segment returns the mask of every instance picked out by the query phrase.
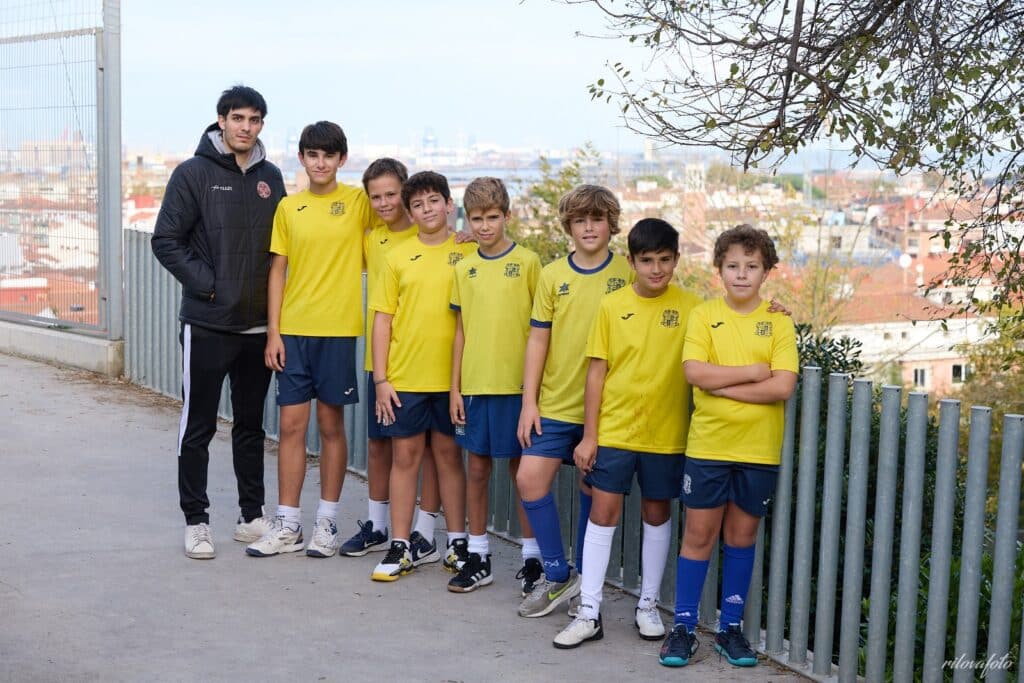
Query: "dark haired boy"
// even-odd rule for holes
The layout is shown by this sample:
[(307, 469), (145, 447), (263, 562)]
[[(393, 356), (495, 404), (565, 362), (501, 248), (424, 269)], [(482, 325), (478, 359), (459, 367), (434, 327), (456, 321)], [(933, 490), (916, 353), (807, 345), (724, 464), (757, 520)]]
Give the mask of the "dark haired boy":
[[(576, 187), (561, 198), (558, 206), (561, 228), (571, 237), (574, 252), (544, 267), (536, 290), (524, 363), (523, 402), (517, 433), (524, 450), (515, 481), (542, 556), (544, 577), (524, 599), (517, 611), (521, 617), (542, 617), (568, 602), (580, 592), (579, 574), (566, 562), (558, 511), (550, 490), (562, 463), (573, 464), (573, 450), (582, 438), (584, 417), (583, 400), (586, 378), (585, 344), (602, 297), (629, 284), (633, 277), (627, 260), (609, 251), (610, 238), (619, 232), (620, 205), (612, 192), (604, 187), (589, 184)], [(583, 556), (585, 530), (591, 502), (589, 487), (580, 481), (580, 511), (575, 549), (577, 569)]]
[(233, 538), (246, 543), (257, 539), (271, 527), (271, 520), (264, 515), (264, 402), (272, 373), (264, 365), (267, 317), (266, 283), (270, 265), (269, 243), (275, 209), (286, 191), (279, 169), (268, 161), (259, 137), (267, 112), (267, 103), (257, 90), (239, 85), (223, 91), (216, 105), (217, 121), (204, 130), (194, 156), (178, 166), (170, 177), (151, 241), (155, 258), (183, 285), (179, 318), (181, 322), (183, 408), (178, 435), (177, 454), (179, 500), (186, 521), (185, 554), (192, 559), (212, 559), (216, 554), (209, 524), (207, 482), (210, 442), (217, 429), (217, 411), (225, 376), (230, 380), (233, 417), (232, 448), (240, 511)]
[[(392, 440), (383, 434), (375, 413), (376, 393), (372, 375), (372, 333), (375, 311), (368, 307), (366, 319), (365, 346), (367, 425), (367, 452), (368, 514), (365, 522), (359, 521), (359, 531), (341, 545), (339, 552), (347, 556), (363, 556), (369, 552), (386, 550), (389, 545), (389, 528), (390, 506), (389, 482), (392, 462)], [(378, 297), (377, 291), (386, 256), (391, 250), (417, 235), (419, 227), (412, 222), (402, 202), (401, 189), (408, 176), (406, 165), (395, 159), (386, 157), (373, 160), (364, 172), (362, 182), (374, 211), (382, 223), (365, 234), (363, 244), (366, 272), (367, 302)], [(410, 542), (414, 565), (440, 560), (434, 539), (436, 521), (440, 508), (436, 469), (428, 442), (422, 462), (420, 505)]]
[(332, 557), (338, 549), (337, 513), (347, 462), (347, 449), (343, 421), (343, 406), (358, 402), (355, 361), (355, 341), (362, 331), (362, 239), (374, 218), (364, 191), (337, 182), (337, 172), (347, 159), (347, 139), (338, 124), (322, 121), (304, 127), (299, 140), (299, 159), (309, 178), (309, 189), (282, 200), (277, 209), (270, 248), (273, 258), (268, 282), (269, 320), (265, 359), (267, 366), (277, 372), (277, 402), (280, 408), (280, 441), (278, 462), (279, 502), (273, 528), (245, 550), (250, 556), (264, 557), (303, 549), (300, 497), (306, 469), (305, 440), (312, 402), (315, 398), (320, 439), (320, 500), (316, 510), (314, 531), (305, 552), (310, 557)]
[[(448, 585), (449, 592), (468, 593), (493, 582), (489, 542), (486, 529), (490, 478), (494, 459), (506, 459), (510, 476), (515, 479), (522, 449), (517, 437), (518, 418), (521, 411), (523, 363), (533, 297), (542, 266), (538, 255), (512, 241), (504, 232), (510, 216), (510, 198), (503, 182), (496, 178), (484, 177), (473, 180), (464, 191), (463, 203), (469, 225), (479, 247), (456, 266), (450, 306), (456, 313), (456, 330), (453, 353), (450, 407), (451, 420), (456, 426), (456, 442), (468, 452), (467, 503), (469, 527), (468, 558)], [(522, 596), (527, 594), (541, 574), (540, 553), (524, 512), (516, 499), (523, 539)]]
[(380, 581), (394, 581), (413, 570), (415, 563), (410, 544), (418, 475), (429, 431), (447, 526), (449, 550), (443, 563), (452, 569), (468, 555), (465, 528), (465, 476), (461, 453), (454, 440), (454, 429), (449, 414), (449, 395), (456, 314), (449, 308), (454, 266), (474, 250), (474, 245), (458, 243), (448, 231), (447, 217), (454, 207), (446, 177), (430, 171), (413, 174), (402, 186), (402, 202), (419, 229), (415, 239), (410, 239), (387, 254), (374, 297), (368, 304), (375, 312), (373, 331), (373, 380), (376, 390), (375, 414), (382, 427), (382, 434), (392, 439), (393, 457), (390, 481), (391, 544), (384, 559), (374, 569), (370, 578)]
[(634, 615), (641, 639), (661, 639), (665, 631), (657, 607), (658, 594), (671, 539), (670, 503), (678, 494), (686, 445), (689, 389), (679, 366), (688, 315), (701, 299), (673, 284), (672, 277), (679, 258), (678, 231), (661, 219), (642, 219), (628, 234), (629, 262), (637, 277), (632, 285), (603, 298), (587, 343), (586, 355), (590, 359), (586, 382), (584, 435), (573, 455), (594, 495), (586, 532), (586, 550), (583, 556), (581, 603), (575, 619), (553, 639), (555, 648), (573, 648), (604, 636), (600, 613), (603, 583), (611, 553), (612, 537), (621, 515), (623, 496), (629, 493), (635, 476), (642, 497), (643, 537), (641, 596)]
[(753, 569), (757, 528), (775, 491), (783, 430), (784, 402), (797, 387), (798, 359), (793, 322), (786, 314), (772, 312), (759, 290), (778, 260), (774, 245), (767, 232), (742, 224), (719, 235), (714, 248), (714, 264), (722, 279), (726, 295), (697, 306), (690, 315), (682, 358), (685, 374), (693, 389), (695, 409), (690, 424), (687, 455), (680, 498), (686, 509), (685, 531), (677, 561), (675, 625), (661, 647), (660, 663), (667, 666), (685, 666), (698, 646), (695, 632), (698, 604), (715, 540), (723, 533), (723, 550), (720, 625), (715, 647), (734, 666), (754, 666), (758, 659), (744, 636), (740, 626)]

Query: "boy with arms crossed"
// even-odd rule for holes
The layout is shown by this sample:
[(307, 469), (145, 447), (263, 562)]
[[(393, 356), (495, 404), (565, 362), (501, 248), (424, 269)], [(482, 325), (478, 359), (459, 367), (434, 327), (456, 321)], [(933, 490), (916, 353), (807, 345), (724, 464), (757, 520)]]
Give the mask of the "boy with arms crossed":
[(304, 127), (299, 140), (299, 159), (309, 178), (309, 189), (280, 201), (275, 216), (270, 249), (273, 254), (268, 284), (268, 328), (265, 360), (267, 367), (277, 372), (280, 413), (280, 440), (278, 464), (279, 504), (273, 528), (245, 549), (249, 556), (264, 557), (303, 549), (300, 497), (306, 469), (305, 438), (309, 421), (311, 400), (317, 398), (317, 418), (321, 443), (320, 465), (321, 497), (316, 511), (314, 532), (305, 552), (312, 557), (332, 557), (338, 549), (337, 511), (347, 463), (347, 450), (343, 422), (343, 406), (358, 402), (355, 368), (355, 339), (362, 331), (361, 297), (362, 236), (374, 219), (364, 191), (338, 183), (336, 173), (347, 159), (347, 140), (341, 128), (332, 122), (322, 121)]
[[(389, 504), (389, 482), (392, 459), (391, 440), (383, 435), (375, 413), (376, 393), (372, 375), (372, 331), (375, 312), (368, 307), (366, 319), (365, 354), (368, 452), (367, 465), (368, 495), (368, 515), (366, 523), (359, 521), (359, 531), (340, 546), (340, 554), (348, 556), (363, 556), (369, 552), (386, 550), (388, 546)], [(386, 255), (393, 248), (416, 236), (418, 228), (410, 219), (402, 202), (401, 188), (408, 176), (405, 165), (392, 158), (380, 158), (371, 163), (363, 174), (362, 182), (376, 215), (384, 223), (365, 233), (363, 245), (366, 269), (367, 302), (374, 299)], [(440, 560), (434, 545), (435, 522), (440, 508), (436, 470), (428, 443), (423, 454), (421, 504), (417, 513), (415, 529), (410, 538), (413, 555), (422, 563)]]
[[(573, 450), (583, 437), (583, 399), (586, 377), (585, 343), (602, 297), (627, 285), (633, 277), (626, 259), (612, 253), (608, 247), (611, 236), (619, 233), (620, 204), (608, 189), (594, 185), (581, 185), (563, 196), (559, 203), (559, 217), (563, 229), (572, 239), (575, 250), (566, 257), (547, 265), (542, 271), (534, 301), (523, 374), (523, 405), (517, 433), (524, 450), (516, 480), (519, 493), (542, 554), (544, 577), (517, 610), (522, 617), (541, 617), (568, 602), (580, 592), (579, 574), (568, 565), (562, 541), (558, 511), (550, 490), (561, 463), (572, 464)], [(583, 551), (585, 530), (591, 502), (590, 489), (580, 482), (580, 513), (575, 550), (578, 568)]]
[[(467, 220), (480, 248), (456, 265), (451, 301), (456, 318), (450, 398), (451, 421), (456, 425), (456, 442), (468, 451), (469, 467), (467, 486), (469, 529), (468, 558), (448, 585), (449, 592), (467, 593), (493, 582), (486, 526), (489, 482), (494, 458), (508, 459), (509, 474), (515, 480), (521, 449), (516, 432), (521, 406), (523, 360), (534, 293), (541, 268), (538, 255), (511, 241), (505, 234), (511, 201), (504, 185), (498, 178), (484, 177), (470, 182), (463, 199)], [(522, 508), (518, 508), (523, 538), (524, 592), (531, 566), (535, 569), (529, 588), (539, 576), (540, 553)]]
[(689, 318), (682, 360), (686, 377), (693, 387), (695, 409), (691, 421), (681, 497), (686, 509), (685, 531), (677, 563), (675, 625), (661, 647), (660, 663), (667, 666), (685, 666), (696, 649), (697, 608), (714, 543), (721, 531), (724, 537), (719, 631), (715, 647), (734, 666), (754, 666), (758, 660), (739, 627), (753, 569), (756, 532), (776, 487), (784, 420), (784, 402), (796, 388), (799, 363), (793, 323), (784, 313), (773, 313), (758, 291), (779, 258), (767, 232), (742, 224), (719, 235), (714, 248), (714, 264), (721, 276), (726, 295), (696, 307)]
[(402, 185), (402, 201), (419, 228), (416, 236), (388, 253), (375, 296), (368, 306), (376, 311), (373, 329), (373, 379), (377, 394), (375, 409), (384, 436), (392, 437), (393, 459), (390, 480), (392, 541), (386, 556), (373, 570), (371, 579), (391, 582), (412, 571), (417, 560), (410, 549), (411, 525), (416, 496), (417, 480), (428, 431), (430, 435), (448, 531), (448, 551), (443, 564), (453, 571), (468, 555), (465, 528), (465, 476), (461, 453), (454, 440), (454, 429), (449, 415), (452, 351), (455, 333), (455, 313), (449, 308), (454, 266), (476, 246), (458, 243), (448, 231), (447, 218), (453, 207), (446, 178), (430, 171), (415, 174)]
[(586, 354), (590, 359), (586, 380), (584, 436), (574, 452), (575, 461), (594, 493), (586, 535), (586, 551), (583, 557), (581, 604), (576, 618), (553, 639), (555, 648), (569, 649), (603, 637), (600, 609), (604, 579), (610, 557), (612, 538), (621, 514), (623, 496), (629, 493), (635, 474), (642, 497), (643, 536), (641, 596), (634, 616), (641, 639), (659, 639), (666, 633), (657, 610), (658, 593), (667, 557), (671, 533), (670, 502), (678, 496), (686, 445), (689, 390), (678, 362), (685, 338), (685, 320), (701, 299), (671, 283), (679, 255), (679, 233), (665, 221), (651, 218), (639, 221), (628, 234), (629, 261), (636, 274), (635, 283), (602, 299), (587, 345)]

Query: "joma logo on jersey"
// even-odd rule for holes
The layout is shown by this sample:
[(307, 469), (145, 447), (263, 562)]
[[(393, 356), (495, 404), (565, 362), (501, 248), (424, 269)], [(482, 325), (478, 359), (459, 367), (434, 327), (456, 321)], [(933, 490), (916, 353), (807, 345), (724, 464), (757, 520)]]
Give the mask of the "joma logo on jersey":
[(510, 278), (516, 278), (520, 277), (520, 263), (508, 263), (505, 267), (504, 276)]
[(607, 281), (606, 293), (610, 293), (615, 291), (625, 286), (626, 282), (625, 279), (617, 277), (611, 277)]
[(558, 288), (557, 292), (558, 296), (564, 296), (569, 294), (569, 282), (563, 282)]
[(345, 206), (344, 202), (340, 201), (331, 202), (330, 211), (331, 216), (340, 216), (345, 214)]
[(450, 252), (448, 255), (448, 265), (453, 266), (463, 259), (463, 254), (458, 252)]
[(680, 316), (678, 311), (674, 309), (665, 309), (662, 314), (661, 325), (665, 327), (672, 328), (678, 327), (680, 323)]
[(477, 270), (475, 267), (471, 267), (468, 271), (468, 277), (472, 279), (476, 277), (477, 275)]
[(755, 328), (755, 335), (761, 337), (771, 337), (773, 333), (773, 323), (770, 321), (757, 321)]

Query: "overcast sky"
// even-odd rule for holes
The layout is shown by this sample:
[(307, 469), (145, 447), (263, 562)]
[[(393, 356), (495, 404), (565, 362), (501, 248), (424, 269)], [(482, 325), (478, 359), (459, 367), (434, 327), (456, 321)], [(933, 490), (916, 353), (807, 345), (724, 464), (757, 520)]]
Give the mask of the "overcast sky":
[(458, 134), (507, 146), (574, 147), (588, 140), (607, 151), (642, 149), (642, 139), (622, 129), (616, 106), (590, 100), (586, 85), (609, 73), (605, 63), (643, 54), (622, 41), (576, 37), (577, 32), (599, 34), (603, 25), (599, 13), (590, 6), (566, 6), (550, 0), (398, 0), (321, 2), (252, 0), (240, 3), (148, 0), (124, 0), (122, 10), (124, 144), (131, 150), (192, 151), (202, 129), (215, 118), (215, 101), (222, 89), (239, 81), (259, 89), (268, 101), (269, 115), (263, 137), (273, 146), (311, 120), (328, 119), (341, 123), (353, 144), (411, 144), (432, 127), (441, 146), (454, 144)]

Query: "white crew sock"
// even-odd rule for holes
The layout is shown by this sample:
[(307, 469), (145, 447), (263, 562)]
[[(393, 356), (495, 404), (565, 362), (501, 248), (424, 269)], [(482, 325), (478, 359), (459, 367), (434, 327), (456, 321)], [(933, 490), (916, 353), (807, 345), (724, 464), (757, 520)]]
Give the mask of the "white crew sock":
[(469, 535), (465, 532), (447, 532), (447, 545), (450, 546), (454, 540), (461, 539), (467, 539)]
[(643, 522), (643, 527), (641, 569), (642, 574), (641, 595), (638, 605), (642, 610), (656, 605), (659, 597), (660, 587), (666, 564), (667, 556), (670, 544), (671, 528), (671, 520), (657, 526), (653, 526)]
[(375, 501), (369, 498), (368, 503), (368, 521), (372, 522), (374, 531), (380, 531), (382, 532), (388, 528), (389, 512), (389, 501)]
[(429, 542), (433, 543), (434, 539), (436, 524), (438, 513), (427, 512), (420, 508), (417, 512), (414, 531), (419, 532)]
[(278, 505), (277, 512), (277, 518), (281, 519), (284, 527), (293, 532), (298, 531), (301, 527), (301, 509), (298, 507), (291, 507), (282, 505)]
[(521, 553), (524, 564), (527, 559), (536, 559), (540, 561), (542, 558), (540, 549), (537, 540), (533, 536), (528, 538), (522, 538), (522, 549)]
[(486, 557), (489, 553), (489, 543), (488, 536), (485, 534), (479, 536), (470, 534), (468, 538), (468, 551), (471, 553), (478, 553), (482, 559), (486, 559)]
[(317, 523), (324, 518), (328, 519), (332, 522), (336, 523), (338, 510), (340, 501), (333, 502), (322, 499), (320, 499), (317, 507), (315, 519)]
[(583, 557), (583, 564), (581, 594), (581, 604), (578, 614), (579, 618), (595, 619), (599, 618), (603, 586), (605, 575), (610, 558), (612, 541), (615, 530), (614, 526), (607, 527), (598, 525), (588, 520), (585, 536), (585, 551)]

